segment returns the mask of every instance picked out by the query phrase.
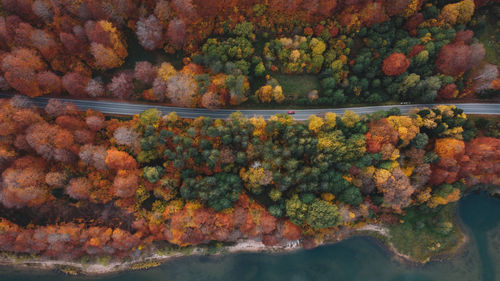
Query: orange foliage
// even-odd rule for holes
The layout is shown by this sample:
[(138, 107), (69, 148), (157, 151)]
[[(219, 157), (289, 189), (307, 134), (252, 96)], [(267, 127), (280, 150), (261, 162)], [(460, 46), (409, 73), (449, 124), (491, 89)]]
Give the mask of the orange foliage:
[(44, 170), (47, 164), (42, 159), (31, 156), (26, 156), (16, 160), (13, 164), (2, 173), (3, 188), (0, 192), (0, 202), (8, 208), (14, 207), (19, 208), (25, 206), (38, 206), (45, 202), (49, 197), (48, 189), (45, 183), (45, 175)]
[(283, 234), (284, 238), (293, 241), (298, 240), (301, 236), (301, 227), (294, 224), (287, 220), (284, 224), (284, 229)]
[(113, 185), (114, 192), (116, 196), (124, 198), (130, 197), (134, 195), (138, 187), (138, 175), (139, 171), (122, 170), (118, 170), (117, 174), (114, 180)]
[(396, 145), (399, 139), (397, 131), (395, 131), (394, 127), (385, 118), (376, 121), (372, 121), (369, 125), (370, 130), (366, 133), (366, 137), (367, 151), (370, 153), (376, 153), (380, 151), (383, 144), (389, 144)]
[(459, 161), (465, 153), (465, 145), (463, 141), (452, 138), (445, 138), (441, 139), (437, 139), (435, 143), (435, 152), (440, 156), (440, 162), (432, 167), (432, 173), (430, 181), (431, 185), (438, 185), (444, 182), (447, 183), (452, 183), (456, 181), (459, 170), (460, 170)]
[(127, 152), (119, 151), (115, 149), (109, 149), (107, 152), (106, 161), (106, 165), (110, 168), (116, 170), (133, 170), (137, 168), (137, 163), (135, 159), (130, 155)]
[(43, 71), (46, 67), (45, 63), (40, 58), (33, 50), (25, 48), (20, 48), (14, 50), (6, 56), (4, 58), (2, 64), (2, 70), (5, 74), (4, 76), (10, 86), (22, 93), (31, 97), (39, 96), (43, 94), (39, 87), (36, 73)]
[(400, 53), (393, 53), (384, 59), (382, 69), (384, 73), (388, 76), (395, 76), (399, 75), (403, 73), (407, 70), (410, 65), (410, 61), (409, 60), (404, 54)]
[(500, 185), (500, 161), (500, 139), (487, 137), (479, 137), (467, 143), (465, 155), (460, 160), (460, 177), (465, 178), (467, 186), (471, 186), (479, 183), (495, 185)]
[(444, 138), (440, 139), (437, 139), (435, 143), (435, 152), (441, 157), (440, 165), (453, 165), (457, 162), (448, 163), (449, 159), (459, 159), (465, 152), (465, 145), (463, 141), (452, 138)]

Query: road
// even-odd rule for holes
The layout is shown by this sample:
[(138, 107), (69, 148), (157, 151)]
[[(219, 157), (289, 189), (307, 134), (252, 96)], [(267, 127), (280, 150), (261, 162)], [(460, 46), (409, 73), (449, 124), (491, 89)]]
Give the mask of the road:
[[(242, 110), (220, 109), (214, 111), (206, 109), (159, 106), (118, 101), (98, 101), (58, 98), (58, 100), (66, 102), (72, 102), (82, 110), (91, 109), (100, 111), (106, 114), (133, 115), (140, 113), (146, 109), (156, 108), (164, 114), (175, 112), (182, 118), (196, 118), (202, 116), (208, 116), (214, 118), (226, 118), (232, 113), (238, 111), (249, 117), (258, 116), (262, 116), (267, 119), (271, 116), (280, 113), (287, 113), (287, 110), (256, 110), (248, 109)], [(412, 104), (408, 105), (371, 106), (363, 107), (340, 108), (322, 109), (315, 109), (295, 110), (293, 117), (296, 120), (305, 120), (311, 115), (318, 115), (327, 112), (333, 112), (339, 114), (343, 114), (345, 110), (350, 110), (360, 114), (372, 113), (381, 110), (388, 110), (394, 107), (398, 107), (402, 113), (407, 113), (409, 109), (416, 107), (432, 107), (438, 104)], [(467, 114), (475, 114), (500, 115), (500, 103), (489, 104), (477, 103), (465, 103), (457, 105)], [(42, 97), (38, 97), (31, 100), (37, 107), (44, 107), (50, 98)], [(11, 94), (0, 93), (0, 98), (11, 97)]]

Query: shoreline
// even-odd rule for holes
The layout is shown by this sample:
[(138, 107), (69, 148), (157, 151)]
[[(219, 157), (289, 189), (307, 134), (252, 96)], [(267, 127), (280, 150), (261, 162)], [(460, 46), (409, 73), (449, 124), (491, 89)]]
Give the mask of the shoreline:
[[(261, 241), (250, 239), (237, 241), (235, 245), (224, 245), (215, 253), (208, 253), (206, 249), (201, 247), (194, 247), (190, 253), (175, 252), (171, 254), (162, 255), (157, 253), (147, 256), (142, 257), (132, 261), (122, 262), (112, 262), (106, 265), (96, 263), (86, 264), (77, 262), (39, 259), (36, 258), (23, 260), (19, 257), (0, 257), (0, 266), (5, 267), (9, 266), (18, 269), (29, 269), (56, 271), (71, 275), (96, 276), (103, 276), (131, 270), (141, 270), (159, 266), (173, 259), (189, 256), (201, 256), (205, 255), (216, 256), (239, 253), (273, 253), (277, 254), (293, 252), (298, 250), (305, 249), (300, 241), (291, 241), (275, 246), (266, 246)], [(404, 263), (411, 265), (422, 265), (432, 261), (442, 261), (456, 255), (459, 251), (464, 250), (469, 241), (467, 233), (465, 233), (462, 223), (459, 221), (459, 226), (463, 238), (457, 246), (443, 253), (438, 254), (424, 261), (418, 261), (409, 256), (399, 252), (397, 248), (390, 241), (390, 236), (389, 229), (385, 226), (374, 224), (368, 224), (362, 227), (355, 229), (348, 229), (346, 234), (331, 240), (326, 240), (317, 247), (334, 244), (356, 236), (364, 237), (372, 240), (381, 246), (381, 248), (398, 261)]]

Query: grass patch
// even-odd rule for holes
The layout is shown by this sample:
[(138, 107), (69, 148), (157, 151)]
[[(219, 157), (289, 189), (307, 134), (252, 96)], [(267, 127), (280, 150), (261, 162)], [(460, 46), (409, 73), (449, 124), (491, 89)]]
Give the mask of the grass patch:
[(478, 35), (479, 40), (484, 46), (486, 53), (485, 60), (500, 67), (500, 22), (497, 20), (500, 15), (500, 4), (491, 4), (486, 6), (485, 6), (481, 12), (485, 14), (486, 18), (486, 23), (484, 27)]
[(283, 93), (287, 96), (294, 97), (292, 96), (302, 97), (306, 97), (309, 92), (313, 90), (320, 90), (320, 85), (318, 77), (314, 75), (298, 75), (276, 74), (271, 74), (272, 77), (278, 80), (283, 89)]
[(463, 238), (463, 234), (455, 222), (454, 213), (456, 202), (445, 206), (441, 206), (434, 209), (431, 209), (425, 206), (408, 208), (405, 216), (401, 218), (403, 222), (397, 225), (389, 227), (391, 237), (390, 241), (400, 253), (410, 256), (413, 260), (421, 262), (426, 262), (432, 257), (438, 255), (442, 255), (453, 251), (459, 245)]

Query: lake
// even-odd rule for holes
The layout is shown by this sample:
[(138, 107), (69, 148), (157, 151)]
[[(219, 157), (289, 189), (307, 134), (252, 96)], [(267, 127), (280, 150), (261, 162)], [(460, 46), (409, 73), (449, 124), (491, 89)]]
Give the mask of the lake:
[(457, 256), (442, 262), (433, 262), (420, 266), (413, 266), (397, 262), (373, 238), (355, 237), (336, 244), (321, 247), (311, 250), (301, 250), (291, 253), (280, 254), (244, 253), (213, 257), (209, 256), (193, 257), (186, 257), (171, 261), (159, 267), (147, 270), (121, 273), (102, 277), (74, 277), (48, 271), (19, 271), (0, 267), (0, 281), (28, 281), (91, 280), (136, 281), (159, 280), (163, 281), (176, 280), (182, 281), (237, 280), (280, 280), (287, 281), (324, 280), (333, 281), (338, 280), (409, 281), (478, 280), (489, 281), (500, 280), (500, 241), (500, 200), (483, 194), (470, 194), (459, 202), (459, 213), (471, 241), (464, 251)]

